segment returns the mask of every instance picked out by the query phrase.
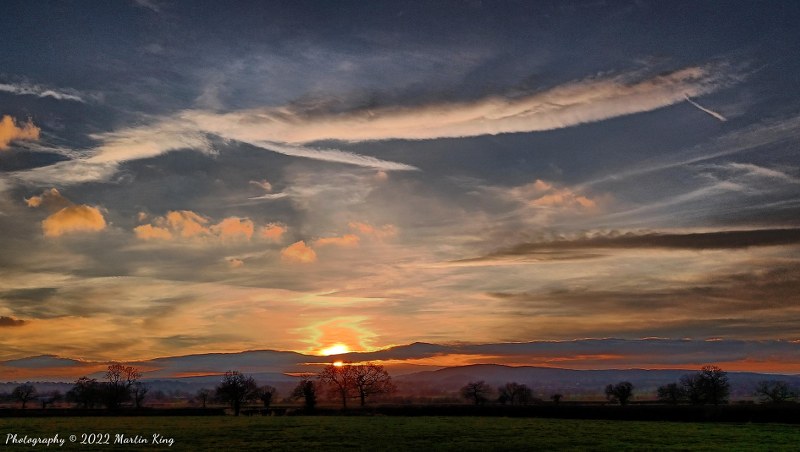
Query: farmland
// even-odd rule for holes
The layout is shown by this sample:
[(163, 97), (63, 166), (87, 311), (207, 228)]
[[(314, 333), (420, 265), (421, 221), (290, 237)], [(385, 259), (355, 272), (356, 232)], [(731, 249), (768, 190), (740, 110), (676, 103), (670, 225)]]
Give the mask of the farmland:
[[(43, 443), (33, 448), (30, 442), (11, 445), (11, 435), (17, 434), (16, 440), (57, 437), (65, 443), (59, 450), (321, 450), (516, 450), (527, 449), (550, 450), (795, 450), (800, 442), (800, 430), (797, 426), (781, 424), (692, 423), (490, 417), (316, 416), (272, 417), (216, 417), (64, 417), (0, 419), (0, 442), (4, 450), (27, 450), (44, 448)], [(96, 444), (79, 444), (83, 438)], [(70, 442), (70, 435), (75, 435), (77, 442)]]

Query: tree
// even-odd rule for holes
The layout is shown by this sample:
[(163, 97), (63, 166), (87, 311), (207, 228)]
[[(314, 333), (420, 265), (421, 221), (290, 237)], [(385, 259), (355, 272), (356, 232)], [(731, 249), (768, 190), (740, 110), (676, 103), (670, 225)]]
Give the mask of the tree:
[(626, 405), (632, 396), (633, 385), (630, 382), (624, 381), (618, 383), (615, 385), (610, 384), (606, 386), (605, 391), (607, 399), (611, 402), (617, 402), (621, 405)]
[(134, 401), (134, 405), (136, 409), (140, 408), (144, 399), (146, 395), (149, 391), (149, 386), (139, 381), (135, 381), (131, 387), (131, 394)]
[(196, 398), (201, 402), (203, 410), (204, 409), (205, 409), (208, 401), (212, 393), (212, 391), (206, 388), (201, 388), (203, 389), (198, 390), (196, 394)]
[(499, 393), (500, 395), (498, 400), (503, 404), (508, 403), (512, 405), (528, 405), (533, 399), (532, 390), (527, 385), (514, 382), (510, 382), (498, 388)]
[(264, 408), (268, 408), (275, 397), (277, 393), (277, 389), (269, 385), (264, 385), (258, 389), (257, 397), (262, 401)]
[(216, 389), (217, 396), (223, 401), (230, 403), (236, 417), (239, 415), (242, 404), (257, 397), (257, 386), (253, 378), (244, 375), (237, 371), (227, 371), (225, 374), (221, 383)]
[(29, 383), (25, 383), (18, 386), (13, 389), (12, 393), (12, 397), (22, 403), (22, 409), (25, 409), (27, 402), (35, 398), (37, 394), (37, 390), (33, 385)]
[(67, 392), (66, 397), (67, 401), (75, 403), (80, 407), (85, 409), (92, 408), (98, 403), (101, 396), (101, 387), (99, 382), (95, 379), (91, 379), (85, 376), (76, 380), (72, 389)]
[(362, 365), (357, 365), (353, 366), (354, 374), (353, 383), (355, 387), (355, 391), (360, 401), (361, 407), (365, 406), (366, 398), (375, 395), (391, 393), (395, 391), (395, 387), (391, 380), (390, 376), (383, 366), (370, 363)]
[(559, 405), (561, 400), (563, 397), (563, 395), (559, 393), (558, 393), (551, 395), (551, 399), (555, 405)]
[(485, 403), (492, 391), (491, 387), (482, 380), (481, 381), (469, 382), (460, 390), (462, 397), (471, 401), (476, 405), (481, 405)]
[(353, 397), (355, 392), (355, 370), (351, 364), (342, 364), (338, 365), (332, 364), (326, 366), (320, 373), (318, 377), (321, 382), (330, 386), (331, 392), (341, 399), (343, 409), (347, 409), (347, 399)]
[(316, 389), (314, 381), (309, 378), (304, 378), (294, 389), (291, 397), (295, 399), (303, 398), (306, 410), (313, 411), (316, 405)]
[(141, 376), (141, 374), (136, 368), (118, 363), (114, 363), (109, 366), (105, 375), (106, 383), (105, 387), (106, 391), (106, 404), (109, 409), (118, 409), (122, 403), (130, 398), (132, 386), (136, 383)]
[(797, 392), (784, 381), (776, 381), (761, 381), (756, 385), (755, 395), (759, 397), (762, 403), (784, 403), (797, 398)]
[(704, 366), (699, 373), (685, 375), (680, 379), (680, 383), (683, 387), (685, 392), (691, 403), (696, 404), (712, 404), (716, 405), (727, 402), (730, 390), (730, 386), (726, 372), (716, 366)]
[(657, 396), (660, 401), (673, 404), (678, 404), (682, 400), (683, 400), (687, 397), (685, 389), (676, 383), (668, 383), (670, 384), (663, 385), (657, 388)]
[(61, 392), (57, 390), (53, 390), (42, 395), (40, 398), (42, 405), (42, 409), (46, 409), (47, 405), (51, 405), (63, 400), (64, 396)]

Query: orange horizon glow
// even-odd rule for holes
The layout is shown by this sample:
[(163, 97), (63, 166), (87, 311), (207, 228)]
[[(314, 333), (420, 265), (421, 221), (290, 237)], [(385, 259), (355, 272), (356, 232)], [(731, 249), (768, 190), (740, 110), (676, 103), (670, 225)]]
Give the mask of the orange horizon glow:
[(347, 345), (340, 343), (338, 343), (319, 351), (322, 356), (329, 356), (343, 354), (351, 352)]

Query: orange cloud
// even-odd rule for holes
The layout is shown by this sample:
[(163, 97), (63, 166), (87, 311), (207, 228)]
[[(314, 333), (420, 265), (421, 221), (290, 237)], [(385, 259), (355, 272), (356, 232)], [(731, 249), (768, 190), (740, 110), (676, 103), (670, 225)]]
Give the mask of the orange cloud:
[(185, 238), (206, 235), (210, 233), (209, 229), (203, 225), (208, 223), (207, 219), (191, 211), (169, 211), (165, 218), (166, 222), (172, 230), (176, 231), (180, 236)]
[(234, 258), (228, 258), (227, 261), (230, 267), (235, 269), (244, 266), (244, 261), (240, 259)]
[(38, 140), (39, 138), (41, 129), (33, 124), (30, 119), (19, 127), (13, 117), (5, 114), (0, 121), (0, 150), (8, 148), (10, 143), (17, 140)]
[(359, 245), (360, 239), (359, 237), (353, 234), (347, 234), (340, 237), (331, 237), (321, 238), (315, 241), (315, 245), (319, 246), (332, 245), (344, 247), (356, 247)]
[(54, 212), (73, 205), (70, 201), (63, 197), (57, 189), (51, 188), (50, 190), (46, 190), (40, 195), (25, 199), (26, 202), (29, 207), (44, 207)]
[(534, 207), (556, 207), (579, 208), (591, 209), (597, 207), (597, 202), (567, 187), (557, 187), (551, 183), (538, 179), (532, 183), (510, 189), (511, 196)]
[(251, 238), (254, 232), (254, 225), (252, 221), (248, 219), (244, 219), (236, 217), (227, 217), (218, 224), (211, 227), (212, 232), (216, 233), (222, 240), (231, 239), (244, 238), (248, 240)]
[(370, 224), (361, 222), (350, 222), (349, 227), (360, 234), (370, 236), (381, 239), (395, 236), (397, 233), (397, 228), (393, 225), (387, 224), (380, 227), (376, 227)]
[(317, 259), (317, 255), (313, 249), (306, 245), (304, 241), (299, 241), (281, 250), (281, 257), (283, 261), (295, 263), (314, 263)]
[(44, 220), (42, 224), (44, 235), (48, 237), (57, 237), (67, 233), (100, 231), (106, 228), (106, 222), (100, 210), (94, 207), (83, 205), (77, 205), (64, 208), (53, 214)]
[(280, 241), (283, 235), (287, 230), (286, 226), (275, 223), (271, 223), (261, 228), (260, 233), (260, 237), (276, 242)]
[(138, 226), (133, 230), (138, 238), (144, 240), (169, 240), (173, 238), (172, 233), (168, 229), (148, 224)]

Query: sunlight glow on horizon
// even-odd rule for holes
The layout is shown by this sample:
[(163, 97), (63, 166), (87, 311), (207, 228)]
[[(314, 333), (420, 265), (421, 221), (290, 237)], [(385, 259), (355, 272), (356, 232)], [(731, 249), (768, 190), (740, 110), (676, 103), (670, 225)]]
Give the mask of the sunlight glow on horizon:
[(320, 355), (327, 356), (343, 354), (350, 352), (349, 347), (344, 344), (338, 343), (328, 347), (320, 350)]

